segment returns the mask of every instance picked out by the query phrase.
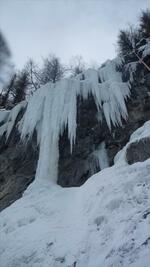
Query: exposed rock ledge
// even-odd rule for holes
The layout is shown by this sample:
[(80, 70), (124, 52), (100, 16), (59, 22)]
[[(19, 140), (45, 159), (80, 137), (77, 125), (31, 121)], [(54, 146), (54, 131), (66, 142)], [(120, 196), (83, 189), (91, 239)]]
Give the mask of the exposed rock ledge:
[(142, 162), (150, 158), (150, 137), (146, 137), (134, 142), (132, 142), (128, 147), (126, 151), (126, 159), (129, 164), (132, 164), (136, 162)]

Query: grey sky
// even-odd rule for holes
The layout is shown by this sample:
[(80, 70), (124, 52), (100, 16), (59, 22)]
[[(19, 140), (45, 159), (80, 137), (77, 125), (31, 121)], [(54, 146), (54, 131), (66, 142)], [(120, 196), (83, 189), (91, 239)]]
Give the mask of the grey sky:
[(136, 23), (141, 10), (150, 7), (150, 0), (0, 0), (0, 27), (8, 41), (13, 55), (13, 60), (17, 67), (22, 67), (30, 56), (38, 62), (41, 63), (41, 58), (53, 53), (59, 56), (66, 64), (72, 56), (81, 54), (85, 60), (90, 63), (95, 62), (101, 63), (107, 59), (114, 57), (116, 48), (115, 45), (119, 29), (124, 28), (129, 24)]

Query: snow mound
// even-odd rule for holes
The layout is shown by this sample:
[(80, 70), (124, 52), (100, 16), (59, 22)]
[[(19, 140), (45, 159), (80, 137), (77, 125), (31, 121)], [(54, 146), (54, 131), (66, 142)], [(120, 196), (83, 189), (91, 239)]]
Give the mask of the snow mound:
[(130, 93), (128, 83), (122, 82), (122, 74), (115, 69), (119, 61), (120, 60), (116, 59), (111, 61), (107, 61), (99, 70), (89, 69), (75, 78), (63, 79), (54, 84), (50, 82), (35, 92), (29, 102), (20, 127), (21, 137), (25, 142), (32, 137), (34, 130), (36, 130), (38, 142), (40, 149), (38, 165), (36, 175), (36, 179), (49, 179), (55, 183), (57, 179), (57, 169), (59, 154), (58, 147), (59, 135), (63, 133), (64, 129), (68, 126), (68, 135), (72, 151), (76, 136), (77, 95), (87, 100), (89, 93), (93, 95), (97, 107), (97, 111), (100, 118), (103, 112), (108, 126), (111, 130), (111, 123), (115, 126), (122, 124), (122, 118), (127, 120), (127, 111), (125, 102)]
[(142, 267), (140, 266), (149, 267), (150, 257), (150, 185), (150, 159), (142, 163), (137, 163), (130, 166), (115, 166), (108, 168), (93, 176), (80, 188), (62, 188), (57, 185), (50, 185), (48, 181), (42, 181), (37, 180), (28, 188), (23, 197), (1, 212), (0, 221), (0, 266), (5, 267), (83, 267)]

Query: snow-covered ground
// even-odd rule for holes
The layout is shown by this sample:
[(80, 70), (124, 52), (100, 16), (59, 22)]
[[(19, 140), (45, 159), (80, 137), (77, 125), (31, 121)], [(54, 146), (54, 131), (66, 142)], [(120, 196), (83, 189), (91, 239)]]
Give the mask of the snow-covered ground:
[[(23, 197), (7, 208), (0, 215), (0, 266), (3, 267), (95, 267), (150, 267), (150, 159), (144, 162), (131, 165), (117, 164), (110, 168), (105, 169), (90, 178), (84, 185), (79, 188), (62, 188), (47, 180), (35, 180), (25, 192)], [(135, 133), (131, 139), (143, 137), (144, 133), (148, 132), (150, 123), (147, 123), (145, 128), (141, 128)]]

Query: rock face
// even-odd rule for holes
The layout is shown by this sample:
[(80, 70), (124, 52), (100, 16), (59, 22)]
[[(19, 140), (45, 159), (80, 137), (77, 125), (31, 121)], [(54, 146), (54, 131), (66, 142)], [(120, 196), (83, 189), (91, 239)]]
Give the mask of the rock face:
[[(92, 174), (100, 170), (100, 167), (93, 157), (93, 152), (98, 149), (98, 148), (103, 141), (105, 142), (110, 166), (113, 165), (113, 159), (116, 154), (129, 140), (130, 136), (136, 129), (140, 127), (148, 120), (150, 120), (150, 89), (149, 73), (137, 75), (131, 90), (131, 97), (128, 101), (127, 105), (128, 109), (128, 120), (123, 122), (123, 127), (112, 128), (111, 133), (108, 128), (104, 118), (102, 124), (97, 116), (97, 109), (93, 97), (89, 96), (88, 100), (83, 101), (80, 97), (77, 102), (77, 129), (76, 142), (71, 155), (70, 150), (70, 145), (67, 136), (67, 128), (60, 138), (59, 145), (59, 150), (60, 154), (59, 158), (58, 175), (58, 184), (64, 187), (79, 186), (85, 182)], [(16, 126), (15, 126), (9, 139), (5, 144), (5, 137), (1, 137), (0, 144), (0, 208), (1, 210), (20, 197), (29, 184), (34, 180), (38, 157), (38, 149), (35, 135), (26, 148), (20, 141), (20, 137)], [(127, 151), (127, 160), (130, 164), (139, 160), (142, 161), (146, 159), (150, 156), (149, 144), (150, 140), (145, 139), (138, 143), (132, 144)], [(16, 123), (21, 119), (22, 114), (19, 114), (17, 118)], [(145, 80), (141, 77), (146, 77)]]
[[(83, 102), (81, 99), (78, 99), (77, 128), (76, 142), (71, 155), (70, 150), (70, 146), (69, 141), (67, 137), (67, 132), (66, 130), (61, 138), (60, 136), (59, 148), (60, 152), (59, 163), (59, 168), (58, 183), (62, 186), (79, 186), (85, 182), (93, 173), (90, 167), (90, 162), (92, 159), (92, 153), (96, 150), (98, 146), (105, 138), (105, 134), (108, 130), (107, 126), (105, 125), (102, 126), (100, 122), (98, 122), (96, 115), (97, 109), (94, 100), (91, 95), (88, 100)], [(95, 172), (100, 170), (97, 165)]]
[(131, 98), (127, 101), (128, 115), (128, 120), (123, 122), (123, 126), (121, 127), (112, 128), (111, 133), (103, 117), (103, 123), (100, 122), (96, 116), (96, 107), (93, 99), (91, 95), (88, 100), (83, 102), (79, 99), (78, 103), (77, 126), (77, 134), (76, 143), (72, 154), (70, 154), (70, 149), (69, 142), (67, 138), (67, 130), (60, 139), (60, 150), (58, 183), (62, 186), (79, 186), (85, 182), (93, 173), (100, 170), (99, 166), (96, 167), (95, 170), (91, 170), (90, 165), (92, 158), (91, 156), (94, 150), (96, 150), (102, 141), (105, 141), (107, 151), (109, 160), (109, 166), (113, 165), (113, 160), (116, 153), (124, 147), (129, 140), (130, 137), (133, 132), (144, 124), (148, 120), (150, 119), (150, 84), (145, 83), (140, 76), (136, 80), (132, 88), (131, 93)]
[[(1, 139), (0, 150), (0, 211), (22, 196), (23, 193), (29, 184), (33, 181), (35, 174), (38, 156), (38, 152), (35, 140), (35, 138), (33, 138), (32, 142), (25, 147), (20, 141), (20, 137), (16, 125), (12, 131), (12, 134), (7, 143), (4, 137)], [(15, 124), (17, 124), (18, 120), (22, 117), (22, 114), (19, 114)]]

